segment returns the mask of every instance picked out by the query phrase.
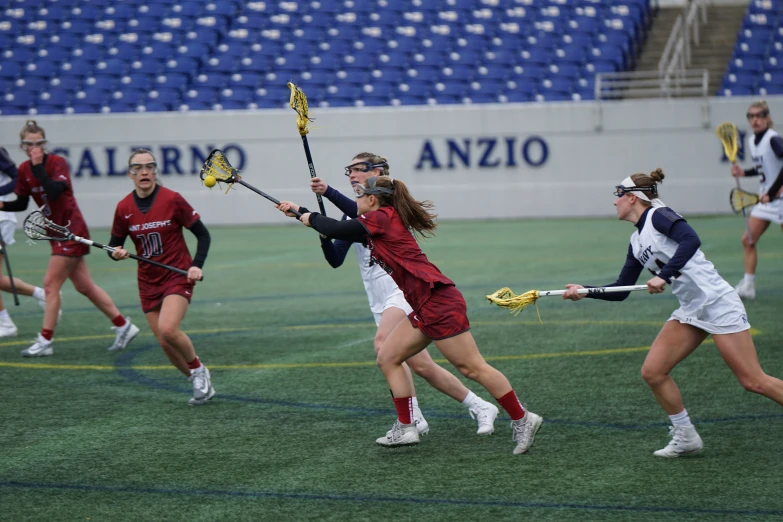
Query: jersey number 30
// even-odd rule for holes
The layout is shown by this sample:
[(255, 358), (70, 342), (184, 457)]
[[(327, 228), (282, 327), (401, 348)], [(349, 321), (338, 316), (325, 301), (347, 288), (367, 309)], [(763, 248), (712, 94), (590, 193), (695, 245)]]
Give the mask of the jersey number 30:
[(157, 232), (152, 232), (148, 234), (139, 234), (138, 237), (140, 238), (142, 245), (142, 253), (143, 257), (148, 258), (161, 255), (163, 253), (161, 235)]

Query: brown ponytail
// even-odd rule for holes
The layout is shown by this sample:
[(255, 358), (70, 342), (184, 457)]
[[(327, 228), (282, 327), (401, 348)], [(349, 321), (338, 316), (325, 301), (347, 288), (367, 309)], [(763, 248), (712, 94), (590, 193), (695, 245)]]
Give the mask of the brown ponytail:
[(373, 186), (391, 189), (394, 194), (380, 194), (374, 195), (378, 200), (381, 206), (393, 206), (397, 212), (405, 227), (421, 237), (429, 237), (434, 236), (433, 230), (438, 227), (435, 221), (437, 215), (428, 211), (434, 208), (434, 204), (430, 201), (418, 201), (413, 198), (403, 182), (386, 177), (377, 177)]

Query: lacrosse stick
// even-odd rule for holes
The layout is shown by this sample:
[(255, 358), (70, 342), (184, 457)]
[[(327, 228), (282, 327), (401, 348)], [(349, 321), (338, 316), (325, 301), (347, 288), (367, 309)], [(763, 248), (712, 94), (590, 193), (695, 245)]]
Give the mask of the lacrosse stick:
[[(291, 108), (295, 110), (297, 114), (296, 121), (299, 133), (302, 139), (304, 149), (311, 178), (316, 178), (316, 173), (308, 142), (307, 135), (309, 131), (308, 125), (313, 119), (309, 118), (308, 111), (308, 103), (305, 94), (293, 82), (288, 82), (287, 86), (291, 91), (289, 104)], [(321, 214), (326, 216), (325, 208), (321, 194), (316, 194), (316, 196)]]
[(7, 246), (2, 237), (2, 235), (0, 232), (0, 248), (4, 257), (4, 260), (10, 282), (11, 290), (12, 294), (14, 298), (14, 302), (16, 306), (20, 306), (20, 302), (18, 296), (10, 263), (7, 250)]
[[(738, 133), (737, 128), (732, 122), (723, 122), (716, 128), (715, 132), (722, 144), (726, 156), (733, 165), (736, 165), (736, 158), (738, 151)], [(748, 217), (744, 207), (740, 209), (744, 217), (749, 244), (753, 245), (753, 239), (750, 232)], [(736, 188), (741, 190), (740, 182), (738, 177), (733, 176), (736, 183)]]
[[(535, 303), (540, 297), (562, 295), (568, 290), (549, 290), (545, 291), (531, 290), (519, 295), (514, 294), (509, 288), (505, 287), (500, 289), (492, 294), (486, 296), (486, 299), (499, 306), (511, 310), (516, 315), (529, 305)], [(636, 291), (647, 290), (647, 285), (635, 285), (631, 286), (583, 288), (577, 291), (578, 294), (594, 294)]]
[(751, 207), (759, 203), (760, 199), (758, 195), (739, 188), (733, 188), (730, 193), (730, 203), (733, 211), (736, 213), (744, 212), (744, 209)]
[[(90, 246), (102, 249), (109, 252), (113, 252), (117, 249), (73, 234), (66, 226), (58, 225), (46, 218), (41, 211), (37, 210), (30, 213), (24, 222), (23, 227), (25, 233), (31, 240), (66, 241), (75, 241)], [(168, 265), (132, 254), (128, 254), (130, 258), (178, 273), (187, 277), (188, 271)]]
[[(214, 182), (207, 183), (208, 178), (212, 178), (218, 182), (223, 182), (230, 185), (236, 183), (242, 185), (277, 205), (281, 204), (279, 200), (243, 181), (239, 175), (239, 171), (231, 166), (223, 151), (219, 149), (215, 149), (210, 154), (201, 169), (200, 176), (207, 186), (213, 186)], [(300, 218), (302, 214), (290, 208), (289, 212), (295, 215)]]

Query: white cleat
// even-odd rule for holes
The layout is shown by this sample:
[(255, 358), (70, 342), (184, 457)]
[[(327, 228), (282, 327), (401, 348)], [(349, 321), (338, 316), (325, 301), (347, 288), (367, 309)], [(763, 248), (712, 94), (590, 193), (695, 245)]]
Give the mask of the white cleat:
[(198, 368), (191, 371), (191, 375), (189, 378), (193, 385), (193, 396), (189, 401), (189, 405), (203, 405), (215, 395), (215, 391), (211, 383), (211, 378), (209, 370), (203, 364)]
[(384, 436), (377, 439), (376, 444), (389, 447), (394, 447), (418, 444), (420, 440), (418, 430), (415, 423), (404, 425), (397, 420), (390, 431)]
[[(418, 434), (422, 436), (428, 434), (429, 430), (429, 426), (421, 411), (418, 407), (413, 407), (413, 422), (416, 426)], [(385, 436), (390, 437), (392, 433), (392, 430), (389, 430)]]
[(39, 333), (34, 344), (28, 348), (20, 352), (23, 357), (36, 357), (49, 356), (53, 354), (52, 342), (45, 339)]
[(417, 429), (419, 435), (424, 435), (428, 434), (429, 430), (429, 426), (421, 411), (419, 407), (413, 407), (413, 419)]
[(513, 454), (522, 454), (527, 452), (533, 444), (535, 436), (543, 421), (543, 418), (527, 410), (523, 418), (519, 420), (511, 422), (512, 432), (512, 440), (516, 440), (517, 444), (513, 451)]
[(488, 435), (494, 433), (494, 424), (499, 412), (498, 408), (492, 404), (478, 397), (476, 397), (470, 404), (469, 410), (470, 416), (478, 422), (478, 429), (477, 434), (482, 435)]
[(116, 337), (114, 342), (108, 349), (108, 351), (118, 351), (122, 350), (138, 335), (140, 331), (138, 327), (132, 324), (129, 317), (125, 317), (126, 321), (126, 325), (119, 327), (112, 327), (116, 332)]
[(13, 337), (18, 336), (18, 330), (16, 326), (10, 318), (11, 317), (7, 317), (0, 320), (0, 338)]
[(740, 298), (748, 300), (754, 300), (756, 296), (755, 286), (753, 282), (749, 282), (743, 279), (735, 286), (735, 290)]
[(693, 426), (686, 427), (680, 426), (671, 426), (669, 431), (672, 438), (668, 445), (664, 448), (653, 452), (654, 456), (666, 458), (674, 458), (699, 453), (703, 448), (703, 442)]

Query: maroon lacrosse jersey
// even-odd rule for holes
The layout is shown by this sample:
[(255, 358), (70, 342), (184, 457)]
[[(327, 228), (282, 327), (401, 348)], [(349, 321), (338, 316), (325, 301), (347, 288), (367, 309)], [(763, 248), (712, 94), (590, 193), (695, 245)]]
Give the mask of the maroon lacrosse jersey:
[(383, 207), (378, 210), (363, 214), (358, 218), (367, 231), (369, 237), (368, 241), (371, 257), (371, 263), (376, 263), (389, 274), (402, 291), (406, 300), (415, 312), (429, 299), (434, 284), (455, 285), (452, 281), (442, 274), (439, 269), (428, 260), (412, 234), (404, 225), (393, 207)]
[[(73, 234), (89, 239), (89, 232), (85, 221), (79, 208), (73, 193), (68, 166), (64, 158), (53, 154), (46, 154), (44, 168), (49, 178), (54, 181), (67, 183), (67, 187), (56, 200), (50, 202), (40, 182), (33, 175), (31, 162), (27, 160), (18, 167), (18, 177), (14, 192), (19, 196), (31, 196), (47, 218), (58, 225), (67, 226)], [(67, 256), (76, 255), (84, 255), (89, 251), (89, 247), (73, 241), (63, 242), (51, 241), (53, 253)]]
[[(117, 204), (111, 235), (123, 238), (130, 236), (136, 248), (137, 255), (187, 271), (192, 265), (192, 259), (182, 232), (183, 227), (189, 228), (199, 219), (199, 215), (180, 194), (159, 185), (155, 199), (145, 215), (136, 206), (133, 191)], [(173, 282), (180, 283), (186, 277), (172, 271), (155, 266), (148, 263), (138, 262), (138, 280), (140, 295), (143, 297), (157, 294), (162, 287)]]

